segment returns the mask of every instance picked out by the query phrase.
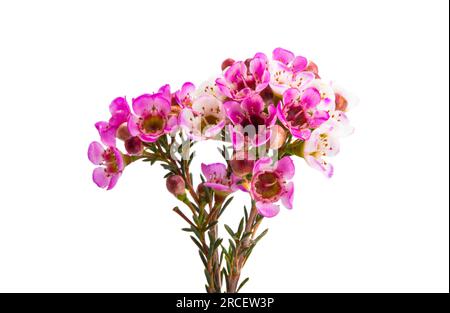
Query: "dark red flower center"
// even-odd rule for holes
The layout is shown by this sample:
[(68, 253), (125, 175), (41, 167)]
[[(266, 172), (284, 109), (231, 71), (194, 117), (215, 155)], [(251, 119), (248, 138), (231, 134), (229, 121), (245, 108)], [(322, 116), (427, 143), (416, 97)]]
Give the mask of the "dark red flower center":
[(254, 187), (256, 192), (262, 199), (271, 200), (275, 201), (279, 199), (282, 190), (282, 186), (280, 181), (280, 177), (276, 173), (272, 172), (265, 172), (260, 174), (255, 177)]
[(143, 120), (141, 126), (143, 131), (148, 134), (152, 134), (159, 133), (163, 131), (165, 126), (165, 119), (162, 117), (158, 115), (150, 115)]

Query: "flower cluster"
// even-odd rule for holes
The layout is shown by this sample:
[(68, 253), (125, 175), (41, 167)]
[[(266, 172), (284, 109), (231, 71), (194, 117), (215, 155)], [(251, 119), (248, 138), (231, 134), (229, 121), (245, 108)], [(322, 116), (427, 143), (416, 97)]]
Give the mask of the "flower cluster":
[[(260, 215), (266, 217), (273, 217), (280, 212), (279, 203), (290, 210), (293, 206), (294, 185), (292, 181), (295, 170), (293, 157), (302, 157), (309, 166), (321, 171), (326, 177), (332, 177), (334, 169), (327, 159), (339, 153), (339, 139), (353, 132), (346, 114), (352, 103), (351, 98), (343, 90), (321, 78), (316, 64), (302, 56), (298, 56), (287, 50), (278, 48), (273, 51), (271, 58), (260, 52), (243, 61), (225, 60), (222, 65), (222, 74), (216, 79), (205, 83), (199, 87), (190, 82), (183, 84), (179, 90), (172, 91), (169, 85), (162, 86), (156, 93), (144, 94), (132, 99), (131, 106), (124, 97), (115, 98), (109, 107), (111, 115), (109, 120), (96, 123), (101, 142), (93, 142), (89, 147), (88, 155), (91, 162), (98, 166), (93, 173), (93, 180), (99, 187), (109, 189), (114, 187), (126, 166), (137, 160), (164, 163), (169, 172), (167, 185), (169, 190), (180, 198), (192, 183), (192, 179), (186, 176), (186, 168), (177, 168), (173, 156), (163, 155), (170, 153), (175, 135), (194, 143), (205, 140), (217, 140), (229, 145), (230, 156), (225, 163), (203, 164), (201, 170), (204, 181), (196, 189), (207, 188), (224, 198), (239, 190), (249, 193)], [(200, 198), (203, 193), (194, 191), (193, 198)]]
[[(281, 206), (291, 210), (294, 205), (294, 191), (295, 157), (303, 158), (308, 165), (330, 178), (334, 171), (327, 159), (339, 153), (339, 140), (353, 132), (346, 114), (354, 102), (348, 94), (334, 84), (322, 79), (316, 64), (302, 56), (297, 56), (285, 49), (278, 48), (273, 51), (271, 58), (260, 52), (251, 58), (241, 61), (226, 59), (221, 66), (222, 73), (216, 79), (208, 81), (197, 87), (191, 82), (184, 83), (179, 90), (172, 91), (169, 85), (164, 85), (154, 93), (143, 94), (133, 99), (130, 105), (124, 96), (114, 99), (109, 107), (111, 115), (107, 121), (102, 121), (95, 124), (100, 139), (89, 145), (88, 158), (96, 167), (93, 172), (93, 180), (98, 187), (110, 190), (116, 185), (125, 168), (137, 160), (141, 160), (152, 165), (159, 162), (168, 173), (165, 177), (167, 190), (184, 204), (184, 210), (190, 209), (191, 217), (177, 207), (173, 209), (189, 226), (184, 231), (189, 232), (205, 268), (206, 290), (210, 293), (226, 292), (237, 293), (248, 280), (239, 283), (242, 270), (255, 246), (268, 231), (257, 231), (265, 217), (270, 218), (279, 214)], [(219, 219), (232, 200), (234, 192), (246, 192), (251, 198), (251, 207), (244, 206), (244, 214), (236, 231), (228, 225), (222, 225), (230, 236), (228, 248), (218, 232)], [(196, 186), (190, 169), (196, 151), (194, 145), (205, 140), (214, 140), (221, 144), (219, 150), (225, 161), (201, 165), (200, 181)]]

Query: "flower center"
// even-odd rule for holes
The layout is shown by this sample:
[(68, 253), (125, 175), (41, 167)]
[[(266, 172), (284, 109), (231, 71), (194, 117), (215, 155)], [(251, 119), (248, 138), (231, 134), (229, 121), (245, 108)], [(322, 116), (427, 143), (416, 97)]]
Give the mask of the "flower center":
[(119, 168), (115, 154), (111, 149), (107, 149), (109, 150), (106, 150), (103, 156), (104, 160), (105, 160), (106, 172), (109, 173), (115, 173), (119, 172)]
[(141, 126), (145, 133), (150, 134), (152, 134), (160, 132), (164, 129), (165, 124), (165, 120), (160, 116), (156, 115), (152, 115), (147, 117), (143, 120), (143, 121)]
[(285, 108), (286, 117), (287, 121), (293, 126), (301, 127), (308, 123), (308, 119), (307, 112), (305, 112), (301, 106), (302, 105), (296, 105), (294, 106), (289, 106)]
[(202, 130), (208, 128), (209, 126), (213, 126), (218, 124), (220, 120), (218, 117), (212, 114), (208, 114), (208, 115), (203, 116), (201, 122), (201, 128)]
[(275, 201), (279, 199), (281, 192), (282, 188), (279, 177), (275, 173), (271, 172), (265, 172), (255, 177), (256, 180), (254, 184), (255, 191), (264, 199), (269, 200), (269, 199)]

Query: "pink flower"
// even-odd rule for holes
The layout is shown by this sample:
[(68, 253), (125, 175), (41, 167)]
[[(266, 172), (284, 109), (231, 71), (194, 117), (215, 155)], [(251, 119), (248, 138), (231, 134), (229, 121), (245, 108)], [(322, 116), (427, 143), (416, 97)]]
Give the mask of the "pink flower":
[(286, 50), (282, 48), (276, 48), (273, 52), (273, 59), (281, 64), (285, 66), (285, 68), (289, 70), (294, 73), (294, 74), (302, 71), (306, 69), (308, 65), (308, 60), (304, 57), (300, 56), (296, 56), (290, 51)]
[(302, 153), (304, 158), (308, 165), (322, 172), (328, 178), (332, 177), (334, 170), (333, 166), (324, 159), (324, 157), (333, 157), (339, 153), (340, 146), (339, 142), (341, 137), (345, 137), (350, 135), (354, 132), (354, 128), (350, 124), (345, 112), (335, 110), (330, 112), (330, 118), (318, 128), (313, 131), (309, 139), (305, 141)]
[(239, 61), (234, 63), (226, 69), (223, 78), (217, 78), (216, 83), (221, 93), (227, 97), (234, 100), (241, 100), (252, 94), (259, 93), (268, 86), (270, 79), (270, 74), (267, 68), (267, 57), (261, 53), (257, 53), (254, 58), (245, 62)]
[(105, 188), (108, 190), (112, 189), (116, 184), (121, 175), (124, 168), (125, 167), (123, 157), (119, 150), (115, 147), (111, 146), (105, 149), (100, 143), (96, 142), (92, 142), (89, 147), (88, 152), (88, 157), (91, 162), (95, 165), (101, 165), (93, 171), (93, 180), (96, 185), (101, 188)]
[(339, 139), (333, 131), (333, 127), (329, 125), (325, 125), (313, 131), (309, 139), (305, 141), (303, 152), (303, 156), (308, 165), (322, 172), (328, 178), (332, 177), (334, 170), (333, 166), (322, 158), (327, 157), (335, 156), (339, 151)]
[(273, 52), (272, 60), (269, 65), (271, 77), (270, 80), (270, 85), (274, 93), (281, 96), (287, 89), (292, 88), (302, 89), (315, 78), (315, 74), (309, 71), (310, 68), (307, 59), (301, 56), (296, 56), (290, 51), (280, 48), (276, 48)]
[(293, 162), (290, 157), (285, 157), (274, 164), (272, 158), (266, 157), (256, 161), (253, 171), (253, 177), (251, 183), (250, 192), (252, 197), (256, 202), (256, 206), (260, 215), (267, 217), (275, 217), (279, 212), (280, 208), (277, 202), (281, 201), (284, 206), (289, 209), (292, 209), (293, 205), (294, 186), (292, 182), (288, 182), (288, 180), (292, 179), (295, 173), (295, 168)]
[(134, 114), (130, 115), (128, 122), (128, 127), (131, 135), (139, 137), (143, 142), (156, 142), (160, 136), (164, 135), (172, 131), (177, 125), (177, 117), (172, 115), (171, 114), (170, 89), (168, 89), (168, 85), (162, 87), (158, 93), (154, 94), (144, 94), (133, 100), (132, 106), (133, 108)]
[(189, 82), (185, 82), (187, 83), (184, 83), (181, 89), (175, 92), (175, 99), (178, 104), (183, 108), (192, 106), (193, 95), (195, 91), (195, 85)]
[(122, 97), (118, 97), (112, 101), (109, 107), (111, 113), (111, 117), (108, 122), (101, 121), (95, 124), (100, 136), (102, 143), (109, 146), (116, 146), (116, 139), (117, 131), (122, 124), (127, 122), (130, 115), (130, 109), (126, 99)]
[(234, 175), (228, 173), (226, 165), (219, 163), (215, 163), (207, 165), (202, 162), (201, 168), (202, 172), (206, 179), (204, 186), (208, 187), (220, 193), (225, 195), (233, 192), (237, 190), (236, 183), (239, 179)]
[(314, 79), (314, 80), (310, 82), (307, 86), (307, 88), (314, 88), (318, 90), (320, 95), (320, 103), (316, 107), (320, 110), (328, 111), (329, 112), (335, 110), (335, 93), (332, 87), (331, 83), (326, 82), (320, 79)]
[(187, 133), (189, 137), (196, 140), (200, 140), (213, 138), (218, 135), (225, 125), (226, 121), (226, 117), (222, 102), (213, 96), (208, 94), (204, 94), (194, 99), (191, 108), (185, 107), (180, 114), (178, 123)]
[(321, 96), (319, 92), (316, 88), (308, 88), (302, 92), (294, 88), (290, 88), (283, 95), (283, 101), (278, 104), (277, 111), (278, 117), (285, 127), (289, 129), (294, 137), (304, 140), (308, 139), (311, 133), (311, 128), (313, 129), (318, 127), (323, 123), (329, 119), (329, 113), (326, 111), (318, 110), (317, 107), (321, 101)]
[(260, 95), (255, 94), (246, 98), (240, 103), (236, 101), (229, 101), (223, 104), (228, 117), (235, 126), (232, 133), (234, 141), (234, 146), (241, 150), (241, 146), (244, 141), (244, 137), (247, 136), (252, 146), (259, 146), (265, 143), (270, 139), (271, 133), (270, 129), (275, 125), (276, 119), (276, 107), (272, 104), (269, 105), (266, 112), (264, 101)]

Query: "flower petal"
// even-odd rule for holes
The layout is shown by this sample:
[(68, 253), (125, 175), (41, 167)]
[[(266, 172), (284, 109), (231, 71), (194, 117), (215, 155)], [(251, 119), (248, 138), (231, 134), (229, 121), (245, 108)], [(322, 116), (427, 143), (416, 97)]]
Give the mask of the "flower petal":
[(223, 104), (226, 113), (228, 117), (232, 122), (233, 124), (238, 125), (242, 123), (244, 121), (245, 117), (244, 113), (242, 109), (241, 104), (235, 101), (228, 101)]
[(99, 168), (94, 169), (93, 174), (93, 180), (96, 185), (101, 188), (105, 188), (109, 185), (111, 178), (106, 173), (105, 168), (101, 167), (97, 167)]
[(282, 62), (283, 64), (287, 64), (294, 60), (295, 56), (291, 51), (286, 50), (282, 48), (276, 48), (273, 52), (273, 59)]
[(306, 89), (302, 95), (301, 100), (302, 104), (304, 105), (305, 109), (313, 108), (317, 106), (321, 101), (321, 95), (319, 91), (315, 88), (311, 87)]
[(97, 129), (99, 133), (102, 143), (106, 145), (107, 146), (115, 146), (116, 144), (116, 127), (112, 127), (109, 123), (103, 121), (95, 124), (95, 126)]
[(283, 94), (283, 102), (285, 105), (298, 102), (298, 101), (300, 97), (300, 91), (296, 88), (289, 88), (291, 89), (287, 89)]
[(293, 136), (299, 139), (304, 140), (308, 140), (311, 134), (311, 130), (308, 128), (298, 129), (294, 128), (290, 128), (290, 130)]
[(139, 121), (139, 118), (133, 115), (132, 114), (129, 118), (128, 123), (128, 130), (131, 136), (137, 136), (140, 134), (140, 130), (138, 125)]
[(91, 162), (96, 165), (100, 165), (104, 160), (103, 155), (105, 151), (105, 150), (101, 144), (97, 142), (93, 142), (89, 145), (88, 152), (88, 157)]
[(150, 106), (152, 102), (152, 95), (148, 94), (144, 94), (132, 100), (132, 104), (133, 110), (138, 116), (143, 116), (147, 114), (150, 110)]
[(121, 173), (119, 173), (112, 175), (110, 178), (109, 185), (108, 183), (107, 190), (110, 190), (115, 187), (121, 175)]
[(294, 73), (302, 71), (307, 67), (308, 63), (307, 59), (301, 56), (296, 56), (292, 63), (292, 69)]
[(242, 102), (242, 108), (246, 111), (247, 111), (250, 116), (255, 115), (259, 116), (263, 110), (264, 108), (264, 102), (261, 96), (257, 95), (255, 95), (245, 98)]
[(253, 174), (264, 171), (268, 171), (273, 170), (273, 162), (272, 158), (268, 157), (264, 157), (260, 159), (256, 161), (256, 162), (253, 169)]
[(218, 191), (231, 192), (231, 188), (228, 186), (222, 184), (214, 183), (210, 183), (206, 182), (208, 183), (204, 183), (204, 187), (205, 186), (214, 190)]
[(114, 99), (111, 104), (110, 103), (109, 109), (112, 115), (120, 111), (129, 113), (130, 111), (130, 109), (127, 101), (125, 97), (119, 97), (115, 99)]
[(305, 155), (305, 157), (304, 158), (308, 165), (322, 172), (327, 178), (331, 178), (333, 176), (334, 170), (333, 166), (329, 163), (323, 160), (324, 159), (319, 159), (315, 158), (310, 155)]
[(171, 101), (171, 95), (170, 86), (171, 85), (167, 84), (163, 86), (157, 92), (163, 97), (170, 103)]
[(291, 182), (290, 182), (285, 186), (285, 190), (283, 195), (281, 198), (282, 203), (287, 209), (291, 209), (293, 208), (294, 192), (294, 184)]
[(277, 172), (280, 173), (285, 180), (288, 180), (293, 178), (295, 173), (295, 167), (293, 161), (290, 157), (286, 156), (277, 162), (276, 169)]
[(222, 179), (226, 177), (227, 173), (227, 169), (225, 165), (221, 163), (213, 163), (208, 165), (203, 163), (201, 165), (201, 169), (203, 174), (207, 180), (209, 182), (210, 182), (217, 179)]
[(265, 217), (270, 218), (275, 216), (279, 213), (280, 209), (279, 205), (274, 204), (272, 203), (268, 203), (258, 202), (256, 203), (256, 207), (257, 209), (259, 214)]

